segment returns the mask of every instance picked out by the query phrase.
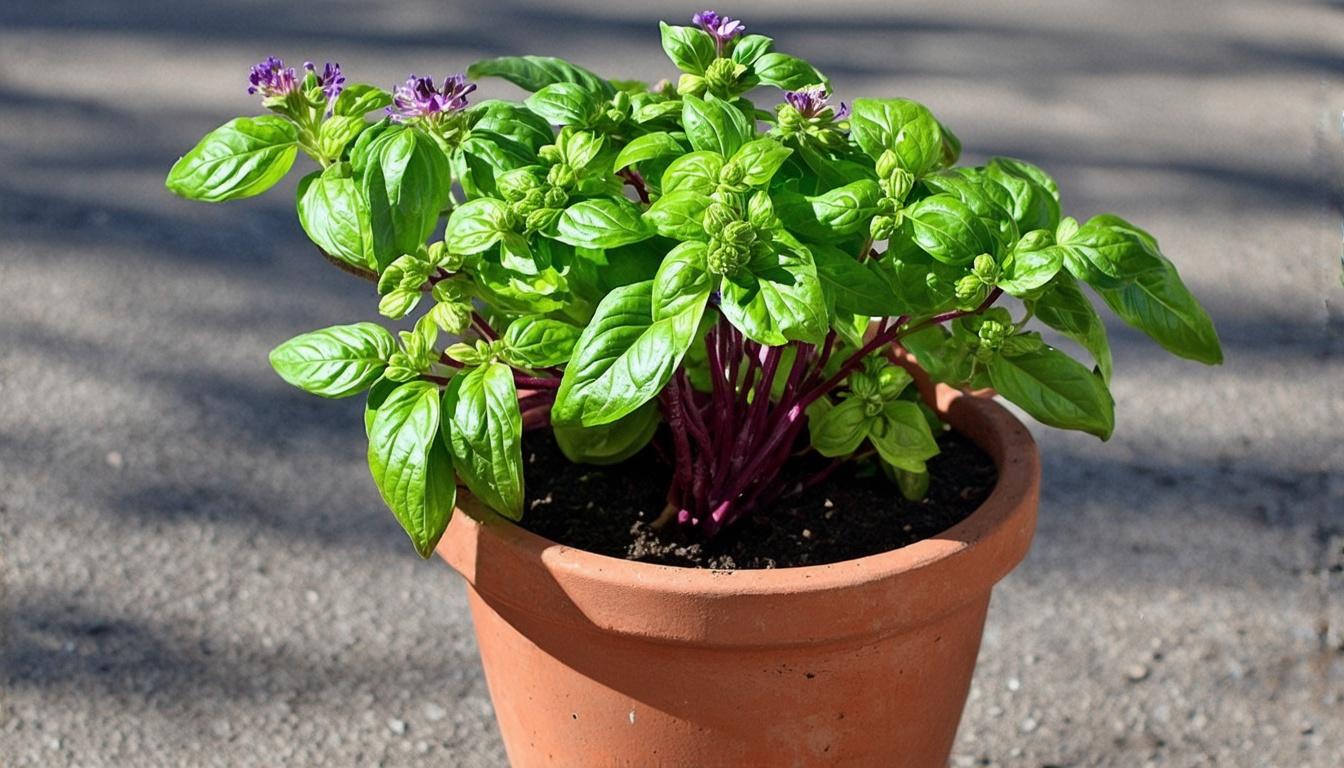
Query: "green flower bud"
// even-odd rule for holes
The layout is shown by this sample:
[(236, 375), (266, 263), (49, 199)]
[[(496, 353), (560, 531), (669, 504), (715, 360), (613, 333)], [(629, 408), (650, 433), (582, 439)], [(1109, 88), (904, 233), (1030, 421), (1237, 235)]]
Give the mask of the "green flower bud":
[(898, 201), (903, 201), (913, 187), (915, 179), (913, 175), (902, 169), (898, 168), (881, 177), (884, 190), (889, 196)]
[(886, 179), (895, 171), (900, 169), (900, 159), (892, 149), (885, 149), (879, 157), (876, 163), (875, 169), (879, 178)]
[(712, 274), (732, 277), (746, 264), (749, 254), (748, 250), (732, 243), (722, 242), (716, 238), (711, 240), (710, 249), (707, 255), (707, 269)]
[(725, 242), (747, 249), (756, 241), (756, 234), (751, 224), (745, 221), (738, 220), (727, 223), (719, 236)]
[(705, 72), (704, 79), (707, 89), (718, 95), (727, 95), (733, 93), (737, 88), (739, 79), (746, 71), (746, 66), (727, 58), (718, 58), (712, 62)]
[(721, 233), (728, 224), (740, 220), (739, 213), (730, 206), (720, 202), (713, 202), (705, 209), (702, 219), (702, 225), (706, 233), (713, 235)]
[(889, 196), (884, 196), (879, 199), (876, 207), (879, 214), (889, 216), (893, 216), (899, 208), (898, 202), (893, 198)]
[(1000, 348), (1010, 332), (1010, 326), (996, 320), (985, 320), (977, 330), (977, 333), (981, 346), (995, 350)]
[(681, 96), (691, 95), (700, 96), (704, 94), (706, 87), (705, 79), (699, 76), (690, 74), (682, 74), (679, 79), (677, 85), (677, 94)]
[(894, 216), (884, 215), (878, 215), (871, 220), (870, 227), (870, 237), (875, 241), (883, 241), (888, 240), (894, 235), (897, 228), (897, 220)]
[(547, 183), (555, 187), (566, 190), (573, 188), (577, 182), (577, 175), (573, 167), (567, 164), (561, 163), (552, 166), (548, 172)]
[(738, 185), (744, 180), (746, 173), (745, 169), (738, 163), (730, 161), (725, 164), (721, 169), (719, 173), (719, 181), (724, 184), (729, 185)]
[(960, 306), (973, 306), (982, 301), (987, 292), (987, 286), (977, 275), (966, 275), (956, 281), (954, 292)]
[(563, 208), (568, 201), (569, 195), (564, 190), (554, 187), (552, 187), (545, 190), (542, 200), (542, 206), (549, 208)]
[(622, 112), (627, 115), (631, 112), (631, 102), (630, 95), (624, 91), (617, 91), (611, 101), (611, 107)]
[(757, 191), (750, 199), (748, 205), (748, 219), (757, 230), (768, 230), (778, 225), (778, 219), (776, 218), (771, 197), (764, 191)]
[(988, 254), (982, 254), (974, 258), (972, 269), (973, 274), (978, 277), (984, 282), (988, 284), (992, 284), (998, 276), (999, 271), (998, 266), (993, 257)]
[(781, 132), (786, 135), (793, 133), (801, 129), (805, 125), (806, 119), (797, 109), (788, 104), (781, 104), (777, 110), (777, 125)]
[(548, 230), (558, 219), (562, 214), (564, 210), (557, 208), (540, 208), (527, 215), (525, 222), (525, 226), (528, 231), (539, 232)]
[(537, 153), (539, 158), (548, 164), (552, 164), (559, 163), (562, 159), (562, 154), (560, 148), (554, 144), (549, 144), (539, 148)]

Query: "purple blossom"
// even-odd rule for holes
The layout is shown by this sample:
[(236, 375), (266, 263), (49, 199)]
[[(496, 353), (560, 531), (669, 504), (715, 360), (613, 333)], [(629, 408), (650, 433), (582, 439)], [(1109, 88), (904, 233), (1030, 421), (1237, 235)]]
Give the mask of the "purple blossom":
[(786, 92), (784, 96), (786, 102), (796, 110), (805, 118), (811, 119), (819, 116), (827, 109), (833, 109), (832, 119), (837, 120), (843, 119), (849, 115), (849, 107), (842, 101), (836, 109), (828, 106), (829, 95), (825, 87), (821, 85), (810, 85), (795, 91)]
[(726, 43), (737, 38), (746, 31), (746, 27), (741, 21), (724, 16), (720, 16), (716, 11), (706, 10), (695, 14), (692, 18), (692, 23), (702, 28), (714, 38), (718, 51), (722, 56)]
[(304, 67), (308, 72), (314, 73), (322, 90), (329, 102), (335, 100), (344, 87), (346, 80), (338, 63), (332, 62), (325, 63), (324, 68), (320, 74), (317, 73), (313, 62), (305, 62)]
[(260, 93), (265, 97), (283, 97), (295, 91), (298, 87), (299, 83), (293, 68), (285, 68), (282, 60), (273, 56), (269, 56), (262, 62), (252, 67), (250, 72), (248, 94), (255, 94)]
[(411, 75), (404, 85), (394, 88), (393, 105), (387, 108), (387, 114), (399, 121), (420, 117), (432, 119), (440, 115), (461, 110), (467, 106), (467, 95), (476, 89), (476, 84), (468, 82), (463, 74), (454, 74), (446, 77), (442, 88), (436, 90), (432, 78)]

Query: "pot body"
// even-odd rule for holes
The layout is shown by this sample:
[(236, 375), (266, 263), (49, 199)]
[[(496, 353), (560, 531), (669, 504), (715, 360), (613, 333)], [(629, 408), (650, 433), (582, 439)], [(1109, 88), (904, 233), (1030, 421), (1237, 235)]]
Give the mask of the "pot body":
[(515, 768), (575, 766), (685, 766), (730, 768), (834, 765), (927, 768), (946, 765), (973, 673), (992, 587), (1025, 556), (1034, 528), (1040, 475), (1035, 445), (1021, 423), (995, 402), (939, 387), (935, 404), (943, 417), (995, 458), (1000, 480), (982, 507), (949, 531), (899, 550), (829, 565), (754, 571), (717, 572), (629, 562), (563, 547), (501, 520), (466, 498), (439, 547), (440, 554), (466, 577), (481, 656), (506, 749)]

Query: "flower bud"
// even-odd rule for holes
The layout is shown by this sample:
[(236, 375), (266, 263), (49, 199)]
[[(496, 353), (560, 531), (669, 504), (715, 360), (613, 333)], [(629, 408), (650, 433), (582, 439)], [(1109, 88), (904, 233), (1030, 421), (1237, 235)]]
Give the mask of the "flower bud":
[(553, 164), (560, 162), (562, 159), (562, 154), (560, 148), (554, 144), (549, 144), (539, 148), (537, 153), (539, 158), (546, 163)]
[(548, 172), (547, 181), (552, 186), (567, 190), (573, 188), (577, 182), (577, 175), (574, 169), (567, 164), (562, 163), (552, 166)]
[(736, 185), (741, 183), (745, 179), (746, 172), (740, 163), (731, 161), (723, 165), (719, 173), (719, 181), (724, 184), (731, 185)]
[(787, 104), (781, 104), (777, 110), (777, 124), (782, 133), (789, 134), (797, 131), (802, 128), (805, 123), (805, 118), (797, 109)]
[(570, 197), (563, 189), (552, 187), (544, 191), (542, 203), (546, 208), (563, 208)]
[(875, 169), (879, 178), (885, 179), (890, 176), (893, 172), (900, 169), (900, 159), (892, 149), (885, 149), (879, 157), (876, 163)]
[(914, 185), (914, 176), (903, 169), (897, 168), (882, 177), (884, 189), (890, 197), (899, 201), (904, 200)]
[(713, 202), (705, 209), (702, 219), (702, 225), (706, 233), (713, 235), (718, 235), (726, 228), (728, 224), (739, 220), (739, 215), (732, 207), (720, 202)]
[(745, 249), (749, 249), (756, 239), (755, 231), (749, 222), (737, 220), (729, 222), (724, 227), (720, 236), (722, 240)]
[(757, 230), (767, 230), (775, 227), (778, 223), (774, 210), (772, 201), (768, 193), (764, 191), (757, 191), (750, 199), (748, 205), (748, 219)]
[(998, 266), (993, 257), (988, 254), (982, 254), (974, 258), (972, 269), (973, 274), (987, 284), (992, 284), (998, 276)]
[(710, 243), (710, 249), (707, 255), (707, 269), (712, 274), (730, 277), (736, 274), (745, 264), (749, 255), (748, 251), (736, 245), (713, 239)]
[(700, 96), (704, 94), (706, 87), (706, 83), (703, 77), (690, 74), (682, 74), (679, 79), (677, 85), (677, 94), (681, 96), (691, 95)]
[(745, 72), (745, 66), (726, 58), (719, 58), (714, 60), (706, 70), (704, 78), (707, 89), (717, 94), (727, 94), (733, 92), (736, 88), (740, 75)]
[(525, 220), (525, 226), (528, 231), (538, 232), (547, 230), (556, 222), (563, 212), (563, 210), (558, 208), (540, 208), (528, 214)]
[(883, 241), (888, 240), (894, 235), (897, 226), (895, 216), (879, 215), (873, 218), (870, 225), (870, 236), (875, 241)]
[(964, 306), (976, 304), (983, 299), (986, 291), (985, 283), (977, 276), (972, 274), (958, 279), (955, 285), (954, 293), (959, 303)]

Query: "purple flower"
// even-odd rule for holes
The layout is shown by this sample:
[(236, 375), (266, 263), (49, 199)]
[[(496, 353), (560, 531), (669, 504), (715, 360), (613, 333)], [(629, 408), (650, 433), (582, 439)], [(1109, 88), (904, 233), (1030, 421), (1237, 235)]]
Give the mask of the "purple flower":
[(436, 89), (431, 78), (411, 75), (405, 84), (394, 88), (393, 105), (387, 108), (387, 113), (398, 121), (420, 117), (432, 119), (446, 113), (458, 111), (467, 106), (467, 95), (476, 89), (476, 84), (468, 82), (463, 74), (455, 74), (446, 77), (442, 88)]
[(741, 21), (724, 16), (720, 16), (716, 11), (707, 10), (695, 14), (692, 18), (692, 23), (702, 28), (714, 38), (719, 54), (723, 53), (726, 43), (737, 38), (746, 31), (746, 27)]
[(335, 100), (344, 87), (346, 80), (338, 63), (330, 62), (325, 63), (324, 68), (320, 74), (317, 73), (313, 62), (305, 62), (304, 67), (308, 72), (314, 73), (322, 90), (329, 102)]
[(819, 116), (827, 109), (833, 109), (832, 119), (837, 120), (843, 119), (849, 115), (849, 108), (845, 103), (841, 102), (838, 108), (830, 108), (828, 104), (829, 94), (823, 85), (810, 85), (795, 91), (786, 92), (784, 96), (787, 103), (800, 113), (804, 118), (811, 119)]
[(299, 82), (293, 68), (285, 68), (282, 60), (273, 56), (269, 56), (262, 62), (252, 67), (250, 72), (248, 93), (253, 94), (261, 93), (265, 97), (285, 96), (295, 91), (298, 87)]

